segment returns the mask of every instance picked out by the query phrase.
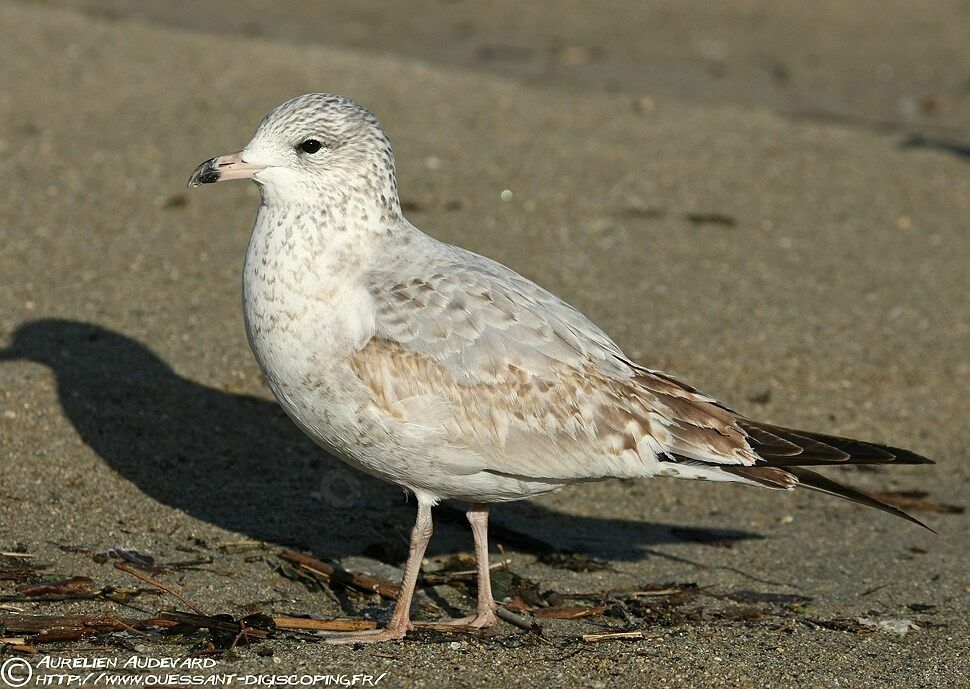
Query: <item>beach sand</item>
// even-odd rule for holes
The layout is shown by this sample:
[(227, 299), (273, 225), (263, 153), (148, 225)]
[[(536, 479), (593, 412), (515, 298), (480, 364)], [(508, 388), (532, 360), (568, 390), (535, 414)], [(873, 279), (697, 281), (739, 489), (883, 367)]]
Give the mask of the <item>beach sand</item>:
[[(308, 444), (273, 403), (246, 344), (240, 309), (240, 266), (258, 201), (256, 187), (244, 183), (188, 191), (184, 182), (199, 161), (241, 148), (263, 115), (286, 98), (316, 89), (345, 93), (375, 110), (395, 145), (402, 198), (410, 221), (428, 233), (502, 261), (566, 299), (601, 325), (636, 360), (676, 375), (754, 418), (911, 448), (938, 461), (936, 466), (864, 471), (833, 468), (829, 475), (871, 491), (926, 491), (924, 508), (914, 512), (940, 535), (834, 498), (674, 480), (599, 482), (492, 510), (510, 569), (541, 593), (628, 592), (675, 583), (709, 587), (666, 619), (629, 622), (650, 640), (586, 644), (579, 635), (628, 628), (621, 616), (545, 621), (546, 641), (503, 623), (489, 639), (429, 636), (376, 648), (350, 648), (275, 638), (219, 661), (219, 673), (388, 673), (381, 686), (940, 687), (964, 685), (968, 674), (968, 518), (945, 507), (965, 505), (969, 475), (966, 400), (970, 363), (970, 169), (966, 86), (970, 63), (955, 35), (967, 11), (946, 3), (921, 24), (895, 3), (866, 24), (863, 4), (818, 17), (740, 11), (729, 17), (689, 2), (647, 26), (642, 44), (619, 8), (587, 19), (578, 3), (559, 18), (568, 28), (547, 27), (535, 7), (517, 21), (508, 2), (489, 12), (445, 5), (422, 21), (408, 2), (393, 22), (369, 4), (323, 11), (274, 3), (259, 22), (255, 3), (208, 3), (194, 15), (183, 4), (78, 2), (0, 5), (0, 343), (15, 360), (0, 362), (0, 550), (24, 549), (53, 576), (91, 576), (97, 588), (139, 583), (91, 554), (122, 546), (170, 562), (205, 562), (160, 578), (209, 614), (385, 615), (389, 602), (343, 596), (343, 605), (280, 574), (278, 552), (290, 546), (361, 569), (399, 566), (415, 506), (399, 490), (354, 473)], [(27, 612), (142, 615), (179, 603), (142, 594), (130, 609), (102, 600), (20, 604)], [(470, 534), (453, 513), (439, 523), (429, 553), (432, 562), (471, 548)], [(429, 604), (474, 605), (447, 586), (420, 597), (417, 617), (434, 620)], [(910, 619), (921, 627), (903, 636), (859, 627), (858, 619)], [(154, 657), (181, 656), (189, 647), (130, 637), (138, 652)], [(562, 568), (574, 553), (606, 565), (594, 572)], [(803, 595), (809, 603), (771, 602), (764, 593)], [(87, 655), (131, 656), (119, 648)], [(263, 543), (241, 553), (234, 541)]]

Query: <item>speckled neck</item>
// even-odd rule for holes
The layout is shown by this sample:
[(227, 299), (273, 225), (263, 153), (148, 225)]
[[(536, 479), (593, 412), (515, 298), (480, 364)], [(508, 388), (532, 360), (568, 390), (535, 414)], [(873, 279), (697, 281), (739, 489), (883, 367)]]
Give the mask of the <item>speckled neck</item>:
[(251, 238), (248, 261), (258, 261), (261, 267), (294, 275), (302, 273), (315, 280), (359, 269), (370, 261), (376, 248), (391, 231), (396, 222), (389, 223), (381, 218), (375, 207), (346, 201), (330, 204), (264, 204), (259, 209)]

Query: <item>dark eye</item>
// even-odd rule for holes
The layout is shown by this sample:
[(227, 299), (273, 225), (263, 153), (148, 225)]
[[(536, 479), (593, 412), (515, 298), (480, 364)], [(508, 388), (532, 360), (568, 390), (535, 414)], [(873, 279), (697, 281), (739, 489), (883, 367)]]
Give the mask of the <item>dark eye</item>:
[(298, 148), (302, 151), (309, 154), (313, 154), (317, 152), (322, 148), (322, 144), (319, 140), (313, 139), (308, 139), (300, 144)]

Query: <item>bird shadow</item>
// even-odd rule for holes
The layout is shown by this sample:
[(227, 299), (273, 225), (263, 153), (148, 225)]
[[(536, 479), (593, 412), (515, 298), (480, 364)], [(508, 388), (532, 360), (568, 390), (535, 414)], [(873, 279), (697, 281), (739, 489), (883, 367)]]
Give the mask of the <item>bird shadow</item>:
[(927, 149), (941, 151), (970, 162), (970, 144), (967, 144), (955, 141), (929, 137), (919, 134), (914, 134), (901, 141), (897, 147), (903, 150), (912, 149)]
[[(81, 439), (114, 470), (150, 498), (206, 522), (251, 538), (311, 550), (319, 556), (335, 558), (384, 549), (399, 553), (385, 559), (401, 559), (411, 517), (399, 489), (348, 468), (306, 438), (275, 403), (262, 398), (220, 390), (182, 377), (145, 345), (121, 333), (93, 324), (57, 318), (24, 323), (14, 332), (10, 346), (0, 352), (0, 361), (27, 360), (49, 367), (55, 375), (60, 405)], [(581, 534), (581, 549), (589, 556), (631, 561), (650, 553), (650, 546), (680, 542), (713, 542), (722, 544), (761, 536), (752, 533), (557, 513), (535, 502), (525, 506), (510, 506), (511, 521), (527, 523), (528, 534), (504, 524), (500, 515), (493, 522), (493, 534), (516, 550), (540, 554), (559, 551), (563, 544), (575, 545), (575, 534)], [(440, 509), (433, 552), (469, 548), (469, 534), (455, 510)]]

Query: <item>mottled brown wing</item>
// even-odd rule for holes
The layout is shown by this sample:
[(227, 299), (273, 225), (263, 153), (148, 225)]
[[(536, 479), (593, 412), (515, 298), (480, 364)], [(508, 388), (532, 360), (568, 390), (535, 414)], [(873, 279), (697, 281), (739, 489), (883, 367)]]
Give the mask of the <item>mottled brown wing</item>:
[(645, 476), (658, 472), (658, 457), (671, 453), (714, 464), (749, 464), (755, 461), (735, 415), (701, 394), (663, 374), (634, 366), (602, 331), (567, 304), (503, 266), (471, 254), (452, 264), (429, 266), (417, 273), (428, 277), (392, 279), (386, 273), (376, 277), (371, 287), (376, 307), (376, 336), (354, 356), (353, 366), (384, 413), (407, 423), (437, 428), (447, 442), (473, 451), (490, 471), (520, 476), (561, 480), (619, 476)]

